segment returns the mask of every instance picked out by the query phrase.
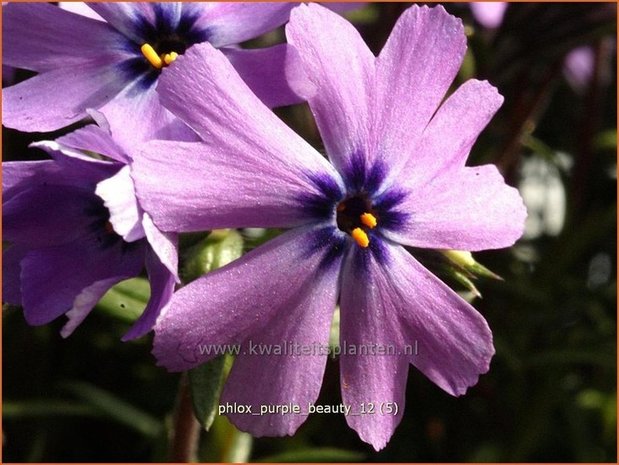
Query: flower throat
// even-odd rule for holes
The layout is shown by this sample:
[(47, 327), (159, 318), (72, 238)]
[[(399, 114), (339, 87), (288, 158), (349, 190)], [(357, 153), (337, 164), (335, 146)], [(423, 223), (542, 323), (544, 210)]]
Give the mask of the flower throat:
[(144, 43), (140, 49), (142, 53), (149, 63), (156, 69), (161, 69), (175, 61), (179, 54), (183, 54), (187, 48), (184, 42), (179, 39), (167, 39), (161, 41), (153, 46), (149, 43)]
[(370, 242), (368, 231), (375, 228), (378, 224), (378, 220), (376, 215), (368, 198), (363, 195), (358, 195), (348, 198), (339, 203), (336, 208), (336, 219), (338, 228), (351, 236), (360, 247), (367, 248)]

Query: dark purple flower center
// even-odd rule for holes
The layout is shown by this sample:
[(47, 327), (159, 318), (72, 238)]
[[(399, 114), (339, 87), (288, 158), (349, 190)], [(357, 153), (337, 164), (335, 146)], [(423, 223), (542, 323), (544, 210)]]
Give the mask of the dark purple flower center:
[(350, 197), (338, 203), (336, 207), (336, 219), (338, 227), (341, 230), (348, 233), (354, 229), (363, 225), (360, 218), (364, 213), (372, 213), (371, 201), (364, 195), (356, 195), (358, 196)]
[(370, 199), (365, 195), (355, 195), (344, 200), (338, 203), (336, 207), (336, 222), (339, 229), (352, 236), (358, 245), (364, 248), (368, 246), (370, 241), (368, 236), (369, 230), (374, 229), (378, 224), (377, 214), (372, 207)]
[(161, 38), (159, 42), (151, 44), (155, 50), (159, 55), (166, 54), (174, 52), (181, 55), (187, 50), (188, 45), (183, 39), (176, 35), (172, 35), (170, 36)]
[(148, 88), (157, 80), (162, 68), (170, 64), (178, 55), (182, 55), (191, 46), (208, 40), (210, 33), (208, 29), (197, 27), (196, 22), (199, 17), (198, 12), (190, 9), (182, 11), (179, 19), (171, 6), (157, 3), (153, 4), (154, 21), (140, 15), (136, 14), (133, 20), (135, 35), (139, 37), (139, 42), (129, 39), (125, 46), (136, 56), (123, 63), (123, 67), (132, 79), (138, 79), (141, 88)]
[[(344, 186), (339, 185), (331, 176), (310, 175), (309, 178), (316, 187), (319, 193), (300, 194), (297, 199), (306, 216), (324, 227), (317, 229), (314, 239), (308, 243), (308, 253), (315, 253), (322, 250), (325, 255), (321, 267), (328, 267), (351, 246), (356, 247), (368, 252), (357, 256), (372, 256), (381, 261), (387, 260), (384, 252), (385, 232), (398, 231), (407, 220), (409, 214), (400, 208), (407, 193), (395, 184), (386, 185), (387, 167), (380, 161), (366, 167), (365, 157), (353, 153), (349, 164), (341, 170)], [(351, 245), (351, 238), (356, 244)]]

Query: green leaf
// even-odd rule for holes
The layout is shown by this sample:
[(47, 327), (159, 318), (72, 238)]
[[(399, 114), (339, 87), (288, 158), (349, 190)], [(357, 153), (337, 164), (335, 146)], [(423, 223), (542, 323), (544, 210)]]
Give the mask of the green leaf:
[(467, 50), (464, 57), (459, 73), (459, 77), (462, 81), (466, 81), (476, 76), (476, 64), (475, 57), (471, 50)]
[(4, 401), (2, 411), (4, 418), (52, 417), (65, 416), (75, 416), (100, 417), (101, 415), (98, 410), (89, 405), (73, 401), (48, 399), (35, 399), (37, 400), (19, 401)]
[(147, 303), (150, 296), (150, 287), (148, 281), (144, 278), (139, 277), (124, 281), (111, 288), (102, 298), (98, 303), (98, 307), (110, 316), (127, 323), (133, 323), (142, 313)]
[(189, 376), (190, 388), (193, 406), (196, 417), (205, 430), (209, 430), (213, 422), (217, 412), (219, 399), (224, 379), (226, 356), (222, 355), (214, 359), (189, 371)]
[(227, 264), (240, 257), (243, 251), (243, 237), (235, 230), (214, 230), (209, 236), (193, 245), (183, 254), (184, 262), (181, 268), (181, 277), (185, 283), (189, 283), (202, 275)]
[(271, 228), (272, 229), (258, 228), (243, 228), (244, 247), (245, 251), (256, 248), (280, 235), (283, 231), (283, 230)]
[(150, 297), (150, 285), (147, 279), (139, 277), (126, 280), (121, 282), (114, 287), (118, 292), (141, 302), (146, 303)]
[(154, 438), (159, 436), (163, 426), (163, 422), (123, 400), (117, 397), (111, 393), (88, 383), (76, 382), (71, 382), (62, 384), (62, 387), (84, 401), (88, 405), (95, 409), (104, 416), (128, 427), (142, 434), (147, 437)]
[(597, 150), (608, 150), (615, 151), (617, 148), (617, 131), (614, 129), (601, 132), (595, 137), (594, 145)]
[(363, 453), (342, 449), (325, 447), (323, 448), (310, 448), (293, 450), (262, 458), (258, 462), (278, 463), (279, 462), (298, 462), (302, 463), (313, 462), (358, 462), (364, 460), (365, 457)]
[(361, 7), (344, 13), (344, 16), (348, 18), (350, 22), (358, 25), (365, 24), (370, 24), (376, 21), (379, 17), (379, 11), (376, 5), (367, 3)]

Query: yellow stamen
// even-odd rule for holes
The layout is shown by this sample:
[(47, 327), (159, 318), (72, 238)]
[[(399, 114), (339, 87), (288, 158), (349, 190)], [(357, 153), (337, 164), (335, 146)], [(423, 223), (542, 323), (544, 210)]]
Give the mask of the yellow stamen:
[(159, 69), (163, 67), (164, 63), (160, 56), (159, 56), (151, 45), (147, 43), (141, 46), (141, 51), (144, 56), (154, 68)]
[(178, 53), (174, 52), (172, 52), (164, 54), (162, 58), (166, 65), (168, 65), (172, 63), (178, 57)]
[(360, 222), (371, 229), (372, 229), (376, 227), (378, 223), (377, 219), (373, 214), (365, 212), (360, 217)]
[(364, 231), (360, 228), (356, 228), (352, 230), (351, 235), (352, 237), (360, 247), (367, 248), (369, 245), (369, 238), (366, 232)]

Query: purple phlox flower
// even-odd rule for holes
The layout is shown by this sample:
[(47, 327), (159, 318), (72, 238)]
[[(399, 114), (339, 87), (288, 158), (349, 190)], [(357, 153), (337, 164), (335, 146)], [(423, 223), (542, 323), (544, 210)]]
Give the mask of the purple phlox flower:
[(469, 4), (474, 17), (482, 26), (491, 29), (496, 29), (502, 24), (505, 12), (508, 6), (508, 2), (470, 2)]
[[(450, 395), (461, 395), (487, 371), (494, 351), (491, 332), (482, 316), (413, 257), (404, 246), (438, 249), (482, 250), (510, 246), (522, 235), (526, 212), (517, 190), (508, 186), (494, 166), (465, 167), (472, 144), (504, 100), (488, 82), (468, 80), (440, 105), (462, 62), (466, 46), (462, 23), (443, 9), (413, 6), (401, 16), (380, 55), (375, 58), (351, 24), (322, 7), (311, 3), (294, 9), (286, 29), (288, 41), (298, 52), (288, 72), (298, 92), (308, 99), (328, 155), (328, 161), (270, 112), (250, 91), (222, 54), (207, 44), (196, 46), (163, 74), (158, 88), (164, 105), (200, 135), (202, 142), (154, 141), (144, 145), (134, 157), (134, 177), (139, 200), (163, 231), (196, 231), (228, 227), (291, 228), (273, 240), (177, 291), (155, 326), (154, 354), (160, 364), (173, 371), (188, 370), (214, 357), (213, 345), (238, 343), (242, 345), (223, 390), (221, 403), (248, 404), (257, 412), (261, 405), (298, 404), (303, 414), (228, 415), (236, 426), (257, 436), (293, 434), (307, 417), (307, 406), (318, 398), (327, 357), (326, 352), (310, 348), (327, 344), (333, 312), (340, 299), (340, 344), (361, 349), (339, 356), (342, 399), (352, 409), (346, 420), (362, 439), (379, 449), (385, 446), (402, 416), (408, 367), (411, 363)], [(256, 352), (256, 346), (271, 347), (288, 343), (310, 349), (284, 356)], [(399, 411), (360, 415), (363, 402), (379, 406), (397, 402)], [(359, 353), (371, 345), (396, 348), (396, 354)], [(418, 344), (417, 354), (407, 352), (406, 345)]]
[[(34, 325), (46, 324), (65, 313), (69, 320), (61, 331), (63, 337), (68, 337), (90, 312), (106, 291), (119, 282), (139, 275), (146, 266), (151, 288), (151, 297), (142, 315), (124, 336), (123, 340), (137, 338), (151, 330), (161, 310), (171, 297), (176, 279), (177, 257), (175, 234), (161, 232), (138, 204), (130, 174), (129, 159), (104, 128), (90, 124), (53, 142), (40, 142), (33, 144), (49, 153), (53, 160), (3, 163), (3, 239), (12, 245), (3, 252), (3, 298), (5, 302), (22, 306), (27, 323)], [(85, 155), (84, 150), (105, 155), (109, 160), (99, 160)]]
[(570, 51), (566, 56), (564, 63), (564, 74), (567, 81), (574, 90), (579, 93), (584, 93), (590, 83), (594, 73), (595, 61), (595, 53), (592, 46), (581, 46)]
[(270, 107), (300, 101), (287, 84), (283, 70), (287, 46), (283, 44), (261, 49), (243, 50), (234, 45), (268, 32), (286, 21), (294, 4), (282, 3), (211, 3), (199, 2), (121, 3), (92, 3), (87, 5), (105, 21), (95, 19), (44, 3), (12, 3), (3, 8), (3, 64), (35, 71), (39, 75), (3, 90), (3, 125), (25, 131), (49, 131), (64, 127), (85, 117), (87, 109), (100, 109), (116, 129), (115, 140), (133, 140), (166, 139), (178, 135), (180, 123), (160, 105), (154, 86), (162, 70), (194, 44), (205, 42), (222, 49), (254, 92)]

